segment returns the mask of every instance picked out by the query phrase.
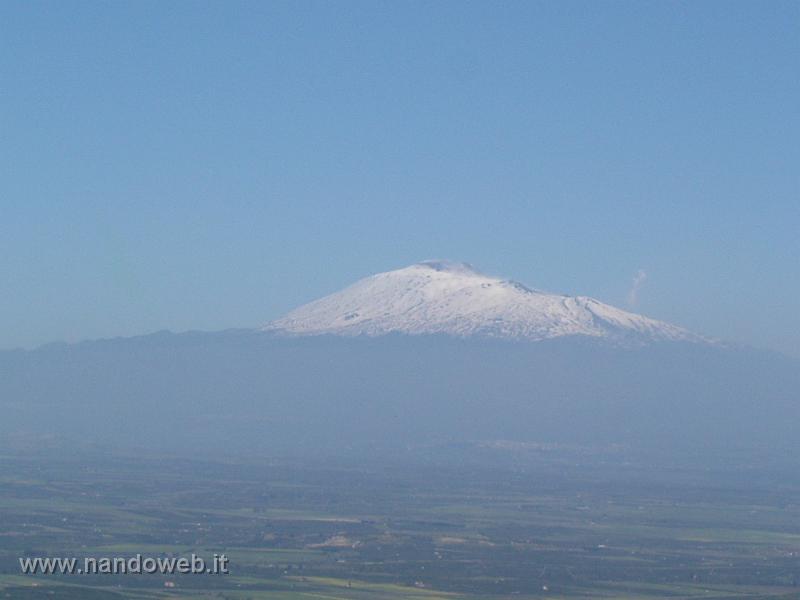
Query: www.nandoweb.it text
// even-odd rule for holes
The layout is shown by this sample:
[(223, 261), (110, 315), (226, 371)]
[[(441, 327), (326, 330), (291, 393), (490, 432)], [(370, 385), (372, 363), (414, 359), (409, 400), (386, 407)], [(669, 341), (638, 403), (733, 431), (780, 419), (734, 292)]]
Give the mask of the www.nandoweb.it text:
[(46, 557), (20, 557), (19, 562), (22, 573), (32, 575), (89, 575), (157, 574), (165, 575), (186, 574), (201, 574), (224, 575), (229, 573), (228, 567), (229, 559), (225, 554), (215, 554), (209, 561), (193, 553), (184, 557), (144, 557), (140, 554), (128, 557), (86, 557), (82, 558)]

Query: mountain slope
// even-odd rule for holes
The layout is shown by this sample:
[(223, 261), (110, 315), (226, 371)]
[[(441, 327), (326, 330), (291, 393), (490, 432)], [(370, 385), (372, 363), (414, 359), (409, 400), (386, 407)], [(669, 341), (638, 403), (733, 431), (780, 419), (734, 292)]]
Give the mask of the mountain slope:
[(558, 295), (531, 289), (517, 282), (484, 275), (467, 264), (448, 261), (426, 261), (401, 269), (377, 274), (363, 279), (345, 289), (300, 307), (264, 327), (264, 331), (276, 331), (294, 335), (333, 334), (351, 336), (377, 336), (392, 333), (412, 334), (445, 334), (458, 337), (474, 336), (536, 341), (566, 336), (586, 336), (617, 341), (643, 342), (660, 341), (706, 341), (699, 336), (679, 327), (621, 310), (588, 297)]
[(404, 449), (501, 441), (662, 449), (670, 456), (680, 452), (706, 454), (756, 446), (792, 457), (800, 418), (800, 369), (795, 361), (765, 353), (696, 343), (664, 343), (629, 347), (610, 345), (598, 338), (571, 336), (531, 343), (482, 338), (428, 335), (344, 336), (286, 336), (250, 331), (158, 335), (49, 346), (33, 351), (0, 352), (0, 447), (15, 435), (55, 436), (137, 450), (141, 448), (195, 457), (200, 453), (257, 455), (348, 454), (371, 456), (384, 451), (393, 456)]

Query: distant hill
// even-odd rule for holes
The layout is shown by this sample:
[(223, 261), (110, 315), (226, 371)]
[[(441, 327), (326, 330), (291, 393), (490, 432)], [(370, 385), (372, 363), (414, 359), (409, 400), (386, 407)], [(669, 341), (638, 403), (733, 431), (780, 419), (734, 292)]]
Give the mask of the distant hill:
[(795, 446), (800, 415), (798, 362), (768, 353), (689, 341), (665, 341), (633, 346), (608, 344), (601, 336), (571, 335), (540, 341), (439, 335), (287, 336), (285, 332), (230, 331), (217, 333), (160, 333), (140, 337), (48, 346), (32, 351), (0, 351), (0, 437), (49, 434), (117, 447), (154, 449), (185, 454), (232, 453), (325, 454), (394, 453), (411, 449), (497, 441), (642, 447), (674, 452), (763, 447), (779, 453)]

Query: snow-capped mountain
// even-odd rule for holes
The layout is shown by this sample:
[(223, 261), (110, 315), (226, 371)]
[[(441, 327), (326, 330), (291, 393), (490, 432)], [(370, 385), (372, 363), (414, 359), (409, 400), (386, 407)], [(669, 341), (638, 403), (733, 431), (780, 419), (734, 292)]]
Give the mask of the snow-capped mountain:
[[(683, 329), (617, 309), (589, 298), (550, 294), (482, 274), (465, 264), (430, 261), (367, 278), (344, 290), (300, 308), (260, 330), (170, 333), (46, 346), (33, 351), (0, 351), (0, 441), (17, 432), (60, 435), (128, 449), (154, 448), (179, 454), (189, 448), (222, 454), (261, 452), (263, 456), (374, 456), (385, 451), (393, 459), (413, 448), (464, 448), (463, 444), (495, 440), (596, 446), (611, 444), (695, 456), (727, 452), (744, 444), (786, 457), (796, 448), (796, 425), (800, 420), (800, 367), (795, 360), (719, 343), (648, 343), (705, 341)], [(521, 340), (517, 343), (494, 343), (496, 339)]]
[(460, 337), (477, 336), (535, 341), (565, 336), (586, 336), (624, 342), (643, 343), (654, 341), (706, 341), (702, 337), (676, 326), (618, 309), (589, 297), (552, 294), (529, 288), (517, 282), (484, 275), (466, 263), (432, 260), (367, 277), (340, 291), (300, 307), (267, 325), (262, 329), (293, 335), (311, 335), (378, 336), (391, 333), (410, 334), (442, 334)]

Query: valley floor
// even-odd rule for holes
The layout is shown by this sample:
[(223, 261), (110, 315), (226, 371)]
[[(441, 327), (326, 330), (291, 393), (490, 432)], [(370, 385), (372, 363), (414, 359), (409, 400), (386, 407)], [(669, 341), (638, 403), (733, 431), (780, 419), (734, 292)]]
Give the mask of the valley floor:
[[(427, 462), (370, 464), (328, 460), (198, 461), (59, 454), (26, 456), (9, 451), (0, 458), (0, 598), (120, 598), (297, 599), (586, 598), (800, 598), (800, 481), (745, 466), (714, 471), (690, 466), (657, 467), (629, 462), (623, 455), (612, 461), (549, 453), (523, 460), (446, 465)], [(165, 576), (133, 575), (21, 575), (19, 556), (182, 556), (226, 553), (230, 559), (230, 575)]]

